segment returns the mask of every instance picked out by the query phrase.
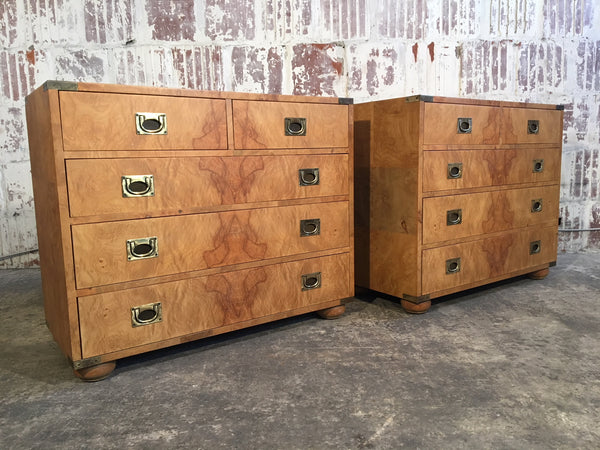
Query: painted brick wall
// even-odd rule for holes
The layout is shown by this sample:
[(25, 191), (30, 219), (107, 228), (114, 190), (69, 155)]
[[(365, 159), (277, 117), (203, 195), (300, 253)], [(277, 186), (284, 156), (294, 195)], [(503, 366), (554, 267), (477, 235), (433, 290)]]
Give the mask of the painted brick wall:
[[(564, 228), (600, 228), (599, 176), (600, 138), (600, 4), (592, 0), (257, 0), (0, 0), (0, 258), (37, 248), (23, 98), (47, 79), (55, 79), (254, 92), (354, 97), (356, 102), (421, 93), (425, 94), (566, 104), (561, 209)], [(573, 232), (560, 234), (561, 251), (600, 250), (600, 232)], [(0, 260), (0, 267), (20, 267), (37, 264), (36, 253)]]

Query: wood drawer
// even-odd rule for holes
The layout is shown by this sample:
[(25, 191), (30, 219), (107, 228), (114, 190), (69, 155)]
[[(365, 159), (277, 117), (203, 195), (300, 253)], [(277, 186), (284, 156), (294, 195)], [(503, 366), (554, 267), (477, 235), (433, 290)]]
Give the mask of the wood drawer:
[(348, 195), (348, 155), (307, 155), (302, 156), (204, 157), (107, 159), (90, 159), (68, 160), (66, 164), (69, 195), (70, 212), (72, 217), (120, 213), (147, 214), (173, 211), (184, 212), (192, 208), (281, 200), (322, 197), (336, 195)]
[(508, 144), (518, 143), (539, 144), (543, 143), (560, 145), (562, 141), (562, 111), (557, 110), (543, 109), (515, 108), (503, 108), (503, 143)]
[(423, 152), (423, 191), (428, 192), (447, 190), (456, 190), (470, 188), (539, 182), (560, 181), (561, 149), (557, 148), (533, 148), (498, 150), (483, 150), (429, 151)]
[(423, 145), (457, 145), (494, 144), (499, 143), (499, 134), (500, 108), (489, 106), (480, 106), (434, 103), (424, 103), (425, 114), (423, 128)]
[(264, 102), (233, 100), (234, 141), (236, 149), (297, 148), (315, 148), (348, 147), (348, 105), (283, 102)]
[[(542, 187), (507, 190), (429, 198), (423, 199), (423, 244), (428, 244), (466, 237), (535, 225), (551, 223), (558, 219), (559, 185)], [(541, 210), (533, 212), (535, 204), (539, 201), (541, 205)]]
[[(345, 253), (336, 255), (213, 275), (186, 280), (152, 285), (126, 290), (77, 298), (78, 302), (83, 358), (104, 354), (245, 321), (349, 296), (349, 274), (350, 268), (349, 255)], [(162, 320), (140, 326), (131, 318), (138, 312), (131, 309), (160, 302), (153, 309), (160, 313)], [(321, 278), (317, 288), (308, 289), (304, 286), (313, 280), (303, 281), (303, 274), (313, 276), (318, 273)], [(147, 314), (152, 318), (152, 310), (149, 305)]]
[[(84, 288), (228, 265), (337, 248), (349, 247), (348, 201), (327, 203), (179, 216), (77, 225), (72, 226), (73, 248), (77, 288)], [(320, 219), (319, 234), (301, 236), (302, 220), (311, 221), (303, 226), (307, 232), (314, 229), (313, 219)], [(128, 248), (138, 246), (137, 254), (149, 253), (149, 257), (128, 260)], [(127, 241), (156, 237), (156, 242), (132, 242)], [(158, 248), (158, 256), (154, 256), (151, 248)]]
[[(555, 261), (557, 252), (557, 226), (512, 231), (502, 235), (471, 242), (425, 250), (422, 253), (422, 291), (424, 295), (492, 278)], [(451, 270), (456, 267), (455, 271)]]
[[(227, 149), (227, 128), (225, 100), (217, 99), (100, 93), (60, 91), (60, 102), (64, 151), (87, 150), (179, 150), (202, 149)], [(138, 113), (143, 115), (150, 124), (158, 125), (157, 119), (152, 119), (151, 114), (163, 114), (166, 119), (166, 134), (139, 134), (136, 127), (138, 122), (144, 123), (144, 119)], [(146, 124), (147, 129), (152, 128)]]

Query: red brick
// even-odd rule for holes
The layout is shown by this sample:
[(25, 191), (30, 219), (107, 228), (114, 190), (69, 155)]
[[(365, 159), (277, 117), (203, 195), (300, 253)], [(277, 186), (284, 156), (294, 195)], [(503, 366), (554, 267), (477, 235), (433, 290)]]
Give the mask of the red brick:
[(278, 48), (272, 48), (268, 49), (251, 47), (235, 47), (232, 52), (233, 78), (233, 89), (238, 91), (282, 94), (283, 63), (281, 52)]
[(18, 30), (17, 13), (17, 0), (0, 0), (0, 44), (6, 48), (12, 46), (16, 42)]
[[(336, 50), (342, 50), (339, 44), (315, 44), (311, 45), (297, 45), (293, 47), (292, 69), (293, 95), (328, 95), (335, 96), (339, 94), (336, 91), (336, 84), (340, 82), (343, 76), (343, 60), (335, 56)], [(342, 96), (343, 92), (338, 95)]]
[(104, 81), (106, 60), (106, 55), (101, 53), (100, 56), (83, 50), (80, 50), (75, 52), (63, 54), (57, 57), (55, 61), (57, 78), (80, 81), (95, 81), (100, 82)]
[(146, 2), (146, 10), (148, 18), (148, 24), (152, 29), (152, 36), (154, 40), (171, 41), (194, 40), (195, 26), (194, 0), (154, 0), (150, 2)]
[(265, 7), (265, 27), (267, 32), (267, 36), (273, 41), (281, 40), (288, 36), (303, 36), (308, 34), (310, 25), (312, 21), (311, 0), (267, 0)]
[(84, 22), (87, 41), (96, 43), (119, 42), (124, 43), (134, 37), (133, 25), (135, 21), (134, 16), (134, 0), (86, 0), (84, 6)]
[(0, 90), (4, 98), (14, 101), (18, 101), (22, 99), (32, 91), (35, 85), (35, 68), (36, 54), (35, 50), (31, 49), (27, 51), (0, 51)]
[(243, 0), (238, 2), (234, 2), (227, 0), (206, 0), (206, 35), (214, 40), (224, 40), (228, 41), (239, 40), (252, 40), (255, 36), (255, 29), (254, 0)]

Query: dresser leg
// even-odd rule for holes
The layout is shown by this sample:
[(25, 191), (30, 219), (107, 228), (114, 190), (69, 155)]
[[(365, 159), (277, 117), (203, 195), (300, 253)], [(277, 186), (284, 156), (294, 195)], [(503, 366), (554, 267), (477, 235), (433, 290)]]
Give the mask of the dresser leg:
[(75, 375), (81, 379), (88, 382), (99, 381), (104, 379), (108, 377), (116, 367), (116, 361), (108, 361), (110, 362), (103, 363), (85, 368), (74, 370)]
[(415, 303), (407, 301), (408, 300), (401, 299), (401, 305), (404, 310), (408, 313), (413, 314), (421, 314), (425, 313), (430, 309), (431, 305), (431, 300), (419, 303)]
[(544, 279), (549, 273), (549, 268), (545, 268), (528, 274), (527, 275), (530, 279), (539, 280)]
[(317, 313), (321, 318), (326, 319), (336, 319), (340, 317), (345, 311), (345, 305), (339, 305), (332, 307), (317, 311)]

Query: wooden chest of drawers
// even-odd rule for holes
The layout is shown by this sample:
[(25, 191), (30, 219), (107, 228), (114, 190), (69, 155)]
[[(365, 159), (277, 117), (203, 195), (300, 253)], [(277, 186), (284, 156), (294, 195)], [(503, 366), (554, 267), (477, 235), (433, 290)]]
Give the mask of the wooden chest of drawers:
[(416, 96), (355, 105), (356, 259), (356, 280), (358, 285), (401, 298), (402, 305), (408, 312), (426, 312), (433, 298), (514, 276), (528, 274), (533, 278), (543, 278), (556, 259), (563, 112), (559, 106)]
[(71, 361), (77, 375), (85, 379), (99, 379), (111, 372), (118, 358), (311, 311), (333, 319), (345, 310), (341, 300), (354, 293), (353, 216), (353, 107), (349, 99), (277, 96), (176, 90), (81, 83), (48, 82), (29, 96), (26, 105), (46, 317), (49, 327), (59, 345)]

